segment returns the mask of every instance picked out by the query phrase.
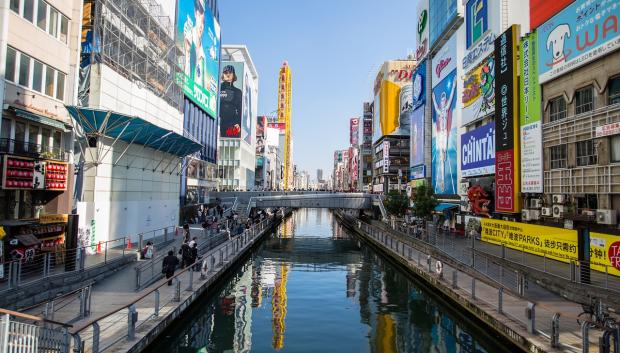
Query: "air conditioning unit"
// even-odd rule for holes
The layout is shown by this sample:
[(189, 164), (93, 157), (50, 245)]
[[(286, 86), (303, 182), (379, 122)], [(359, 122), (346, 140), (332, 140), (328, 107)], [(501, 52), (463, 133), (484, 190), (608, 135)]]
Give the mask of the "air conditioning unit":
[(557, 194), (559, 195), (553, 195), (552, 198), (553, 204), (563, 204), (565, 201), (565, 196), (561, 194)]
[(527, 221), (538, 220), (540, 217), (540, 211), (538, 210), (529, 210), (525, 209), (523, 210), (522, 211), (522, 220)]
[(585, 216), (589, 216), (594, 217), (596, 216), (596, 212), (595, 210), (591, 210), (585, 209), (581, 211), (581, 214)]
[(542, 200), (540, 199), (531, 199), (530, 202), (531, 208), (538, 209), (540, 209), (542, 206)]
[(524, 209), (522, 211), (522, 219), (523, 221), (527, 221), (531, 220), (530, 215), (530, 210)]
[(543, 207), (542, 210), (542, 216), (549, 217), (553, 216), (552, 215), (552, 209), (549, 207)]
[(617, 223), (617, 214), (615, 210), (611, 209), (597, 209), (596, 212), (596, 217), (597, 223), (601, 224), (614, 225)]
[(553, 217), (556, 218), (563, 218), (564, 212), (564, 206), (562, 205), (554, 205), (552, 208)]

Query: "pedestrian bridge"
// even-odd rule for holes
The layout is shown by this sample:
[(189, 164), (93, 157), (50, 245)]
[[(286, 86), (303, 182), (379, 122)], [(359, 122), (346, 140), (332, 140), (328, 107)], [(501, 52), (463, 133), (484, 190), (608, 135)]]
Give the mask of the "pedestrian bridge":
[(362, 193), (307, 193), (303, 194), (291, 193), (281, 193), (280, 195), (258, 196), (251, 197), (248, 202), (248, 209), (255, 208), (268, 208), (279, 207), (302, 208), (318, 208), (341, 209), (370, 209), (378, 197), (374, 195)]

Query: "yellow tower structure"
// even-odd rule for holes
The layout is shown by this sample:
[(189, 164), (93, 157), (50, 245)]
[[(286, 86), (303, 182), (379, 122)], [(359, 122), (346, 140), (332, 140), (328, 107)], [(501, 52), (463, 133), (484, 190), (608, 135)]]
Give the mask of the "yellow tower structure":
[(278, 122), (285, 124), (284, 155), (283, 164), (284, 168), (283, 173), (283, 190), (290, 190), (293, 186), (293, 169), (291, 145), (291, 114), (292, 92), (292, 83), (291, 70), (286, 60), (280, 69), (279, 76), (278, 101)]

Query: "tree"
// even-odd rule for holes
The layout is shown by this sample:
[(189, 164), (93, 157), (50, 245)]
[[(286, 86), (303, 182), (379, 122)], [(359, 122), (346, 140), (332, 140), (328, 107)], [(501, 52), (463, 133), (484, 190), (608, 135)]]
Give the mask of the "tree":
[(385, 203), (385, 207), (388, 213), (397, 216), (403, 216), (407, 210), (409, 201), (406, 194), (398, 191), (393, 190), (388, 193)]
[(432, 188), (426, 185), (419, 185), (415, 190), (415, 194), (413, 198), (414, 202), (413, 213), (416, 217), (428, 220), (436, 206), (437, 206), (438, 202), (434, 195)]

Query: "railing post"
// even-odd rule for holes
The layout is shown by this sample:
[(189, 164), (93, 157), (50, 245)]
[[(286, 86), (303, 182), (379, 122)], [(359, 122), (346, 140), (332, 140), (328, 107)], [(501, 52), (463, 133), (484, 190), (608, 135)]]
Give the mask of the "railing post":
[[(109, 241), (107, 241), (105, 242), (104, 259), (104, 263), (107, 263), (107, 257), (108, 247)], [(124, 245), (123, 246), (124, 248)]]
[(168, 239), (168, 228), (167, 226), (164, 230), (164, 241), (165, 243)]
[(132, 340), (135, 339), (135, 326), (138, 319), (138, 312), (137, 312), (135, 304), (133, 304), (128, 307), (128, 329), (127, 334), (128, 340)]
[(143, 245), (144, 235), (143, 233), (140, 233), (138, 239), (139, 237), (138, 242), (138, 248), (139, 250), (143, 249)]
[(191, 265), (189, 268), (188, 273), (189, 271), (189, 284), (186, 290), (189, 291), (193, 291), (193, 277), (194, 271), (193, 266), (195, 265)]
[(570, 281), (572, 282), (576, 282), (576, 267), (575, 262), (571, 260), (570, 263)]
[(581, 322), (581, 326), (582, 346), (582, 352), (584, 353), (588, 353), (590, 352), (589, 347), (589, 327), (590, 323), (589, 322), (585, 320)]
[(181, 284), (180, 279), (179, 281), (177, 277), (175, 284), (175, 294), (173, 300), (173, 301), (178, 302), (180, 301), (180, 295), (181, 291), (180, 286)]
[(452, 288), (454, 289), (458, 288), (458, 270), (454, 269), (452, 273)]
[(430, 273), (432, 272), (431, 265), (432, 259), (431, 261), (431, 256), (429, 255), (427, 255), (427, 259), (428, 271)]
[(535, 327), (536, 325), (535, 320), (536, 317), (535, 312), (535, 308), (536, 304), (534, 303), (528, 302), (528, 304), (525, 310), (525, 314), (527, 322), (527, 329), (528, 333), (532, 334), (536, 334)]
[(551, 327), (551, 347), (554, 348), (558, 348), (559, 346), (559, 336), (560, 332), (559, 327), (560, 313), (555, 313), (552, 318)]
[(502, 287), (501, 286), (498, 290), (498, 313), (501, 314), (503, 313), (503, 294), (504, 288)]
[(154, 316), (157, 317), (159, 316), (159, 312), (160, 308), (159, 309), (160, 301), (160, 294), (159, 289), (156, 289), (154, 293), (155, 295), (155, 301)]
[(72, 335), (73, 337), (73, 353), (82, 353), (84, 352), (84, 348), (82, 340), (79, 334), (77, 333)]
[(93, 328), (92, 347), (92, 352), (95, 353), (99, 353), (99, 349), (100, 331), (100, 327), (97, 321), (92, 324)]
[(136, 279), (136, 283), (135, 290), (138, 291), (140, 290), (141, 284), (140, 285), (141, 279), (141, 275), (140, 268), (136, 267), (135, 266)]
[(79, 316), (82, 320), (85, 316), (85, 296), (84, 287), (82, 290), (80, 290), (79, 300), (80, 304), (79, 312)]
[(522, 273), (518, 271), (516, 271), (517, 275), (518, 294), (523, 297), (525, 292), (525, 274)]
[(472, 277), (471, 288), (471, 295), (472, 299), (476, 300), (476, 278), (474, 277)]

